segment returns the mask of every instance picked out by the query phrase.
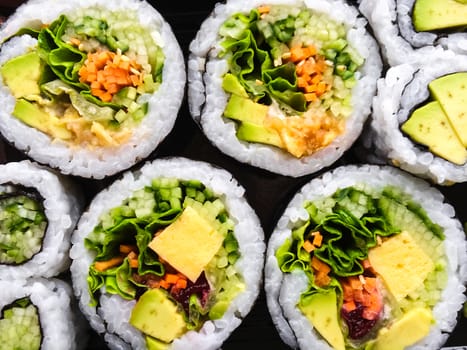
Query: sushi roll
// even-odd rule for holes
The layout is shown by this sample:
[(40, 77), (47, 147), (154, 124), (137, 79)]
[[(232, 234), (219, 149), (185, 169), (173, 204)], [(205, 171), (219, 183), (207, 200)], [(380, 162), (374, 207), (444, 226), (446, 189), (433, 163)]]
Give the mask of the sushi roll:
[(0, 340), (2, 349), (33, 350), (75, 350), (84, 349), (88, 338), (88, 330), (84, 317), (80, 314), (73, 298), (72, 288), (64, 281), (55, 278), (49, 279), (36, 278), (26, 281), (0, 281)]
[(258, 218), (244, 197), (244, 190), (228, 172), (203, 162), (179, 158), (165, 158), (148, 163), (135, 172), (127, 172), (118, 180), (97, 195), (81, 218), (73, 237), (70, 253), (72, 260), (71, 271), (74, 290), (83, 312), (96, 332), (102, 335), (111, 349), (218, 349), (251, 309), (259, 293), (265, 249), (264, 235)]
[(467, 24), (467, 2), (463, 0), (386, 0), (382, 1), (360, 0), (359, 9), (368, 19), (377, 39), (382, 46), (382, 50), (390, 65), (395, 65), (408, 62), (417, 56), (424, 57), (429, 53), (424, 50), (435, 46), (442, 50), (449, 50), (461, 54), (467, 54), (467, 34), (464, 29)]
[(369, 125), (362, 138), (362, 143), (367, 151), (366, 155), (373, 157), (375, 162), (390, 163), (416, 175), (426, 178), (437, 184), (447, 185), (467, 181), (467, 124), (463, 116), (467, 108), (465, 86), (467, 86), (467, 56), (446, 52), (442, 54), (434, 52), (430, 57), (434, 60), (394, 66), (388, 70), (386, 76), (378, 81), (378, 91), (373, 102), (373, 111)]
[(170, 26), (156, 9), (145, 1), (127, 0), (104, 2), (96, 0), (70, 1), (31, 0), (18, 7), (2, 26), (0, 32), (0, 99), (4, 102), (0, 115), (0, 131), (6, 140), (38, 162), (60, 170), (62, 173), (89, 178), (101, 179), (130, 167), (153, 152), (172, 129), (183, 99), (186, 77), (183, 55)]
[(338, 160), (358, 137), (371, 108), (371, 99), (375, 92), (376, 80), (380, 77), (382, 65), (376, 41), (366, 32), (366, 21), (351, 4), (340, 0), (325, 0), (309, 1), (291, 0), (253, 1), (229, 0), (222, 4), (217, 4), (213, 12), (204, 22), (191, 44), (188, 62), (188, 99), (190, 112), (210, 142), (226, 154), (241, 162), (279, 174), (296, 177), (316, 172)]
[(69, 254), (71, 236), (82, 210), (82, 199), (78, 192), (77, 186), (68, 179), (45, 167), (39, 165), (28, 160), (0, 165), (0, 280), (8, 281), (16, 278), (23, 279), (31, 277), (48, 277), (55, 276), (68, 269), (70, 263)]
[(372, 165), (347, 165), (327, 172), (305, 184), (289, 203), (268, 242), (265, 270), (265, 289), (269, 311), (282, 339), (293, 348), (308, 349), (359, 349), (424, 350), (441, 348), (456, 325), (458, 313), (465, 301), (465, 285), (467, 277), (467, 247), (464, 232), (452, 206), (445, 202), (443, 195), (425, 181), (393, 167)]

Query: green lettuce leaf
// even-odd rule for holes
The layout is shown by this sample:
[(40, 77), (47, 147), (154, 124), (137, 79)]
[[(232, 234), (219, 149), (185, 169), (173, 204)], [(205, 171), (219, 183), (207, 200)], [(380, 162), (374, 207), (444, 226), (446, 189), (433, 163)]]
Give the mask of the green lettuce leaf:
[[(260, 102), (266, 104), (271, 104), (273, 99), (280, 103), (301, 113), (306, 110), (306, 101), (303, 93), (298, 90), (294, 63), (290, 63), (274, 67), (273, 60), (275, 56), (274, 49), (279, 49), (279, 45), (291, 38), (294, 32), (293, 21), (289, 18), (273, 25), (270, 34), (267, 38), (262, 37), (263, 32), (256, 27), (259, 16), (256, 10), (251, 10), (249, 17), (242, 14), (236, 14), (224, 23), (219, 32), (226, 37), (221, 44), (224, 51), (220, 54), (221, 58), (230, 52), (229, 63), (230, 72), (237, 77), (240, 83), (245, 89), (255, 102)], [(268, 42), (275, 46), (268, 46)]]

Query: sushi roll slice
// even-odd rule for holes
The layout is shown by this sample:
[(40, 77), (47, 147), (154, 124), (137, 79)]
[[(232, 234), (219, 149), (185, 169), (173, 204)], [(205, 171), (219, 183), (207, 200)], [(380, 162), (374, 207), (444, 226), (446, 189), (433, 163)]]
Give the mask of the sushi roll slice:
[(70, 263), (69, 252), (71, 235), (79, 218), (82, 208), (82, 200), (77, 191), (76, 185), (69, 180), (45, 167), (36, 164), (28, 160), (0, 165), (0, 280), (8, 281), (16, 278), (41, 277), (48, 277), (55, 276), (69, 268)]
[(442, 193), (425, 181), (393, 167), (372, 165), (351, 165), (340, 167), (323, 174), (304, 185), (289, 203), (270, 238), (267, 249), (265, 272), (265, 288), (268, 306), (273, 320), (284, 342), (294, 348), (307, 349), (359, 349), (424, 350), (441, 348), (456, 325), (458, 313), (466, 299), (464, 292), (467, 275), (467, 245), (461, 223), (456, 219), (453, 207), (445, 202)]
[(382, 1), (360, 0), (359, 9), (368, 19), (377, 39), (382, 46), (382, 50), (390, 65), (405, 63), (417, 56), (424, 57), (428, 54), (424, 49), (434, 46), (461, 54), (467, 54), (467, 34), (464, 29), (467, 24), (467, 2), (463, 0), (386, 0)]
[(402, 64), (389, 69), (385, 77), (378, 82), (378, 91), (373, 103), (373, 111), (369, 125), (362, 138), (364, 147), (368, 150), (367, 155), (375, 156), (375, 162), (390, 163), (419, 176), (429, 179), (435, 183), (445, 185), (467, 181), (467, 125), (464, 116), (467, 106), (466, 92), (467, 80), (467, 57), (463, 55), (455, 55), (450, 52), (442, 54), (434, 53), (430, 56), (433, 60), (409, 64)]
[(228, 172), (207, 163), (180, 158), (165, 158), (148, 163), (136, 172), (128, 172), (119, 180), (97, 195), (81, 218), (74, 234), (70, 254), (73, 260), (71, 270), (74, 289), (82, 310), (95, 330), (102, 335), (111, 349), (218, 349), (251, 309), (259, 293), (263, 267), (265, 246), (262, 228), (256, 215), (244, 197), (244, 190)]
[(191, 45), (188, 63), (188, 97), (190, 112), (210, 141), (224, 153), (239, 161), (276, 173), (295, 177), (316, 172), (337, 160), (356, 140), (370, 111), (371, 101), (382, 66), (376, 41), (366, 32), (366, 21), (352, 5), (340, 0), (301, 1), (297, 0), (250, 1), (230, 0), (223, 4), (218, 4), (211, 15), (203, 23)]
[(94, 0), (65, 1), (31, 0), (20, 6), (0, 29), (0, 99), (4, 102), (0, 115), (0, 131), (4, 138), (37, 162), (59, 169), (63, 173), (89, 178), (101, 179), (130, 167), (150, 154), (173, 128), (183, 98), (186, 76), (183, 55), (170, 26), (159, 13), (147, 1), (127, 0), (105, 2)]
[(80, 313), (73, 297), (72, 288), (65, 282), (56, 278), (49, 279), (35, 278), (27, 281), (0, 281), (0, 340), (2, 349), (33, 350), (75, 350), (84, 349), (88, 338), (87, 333), (88, 329), (84, 318)]

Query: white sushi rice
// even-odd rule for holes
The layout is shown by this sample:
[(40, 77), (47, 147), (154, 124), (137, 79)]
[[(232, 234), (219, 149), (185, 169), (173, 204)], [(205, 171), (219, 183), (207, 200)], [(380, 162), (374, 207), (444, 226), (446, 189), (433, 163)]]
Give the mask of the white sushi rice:
[(455, 217), (454, 207), (444, 201), (443, 194), (423, 180), (412, 176), (396, 168), (387, 166), (367, 165), (358, 166), (352, 165), (340, 167), (328, 172), (304, 185), (291, 200), (277, 224), (268, 243), (265, 268), (265, 288), (268, 308), (274, 323), (283, 341), (293, 348), (308, 349), (332, 349), (313, 329), (309, 322), (296, 306), (299, 300), (301, 292), (307, 288), (307, 277), (299, 271), (284, 275), (278, 265), (275, 252), (291, 234), (293, 228), (305, 222), (309, 216), (303, 206), (304, 202), (333, 195), (339, 189), (360, 184), (369, 189), (377, 189), (393, 185), (410, 195), (416, 203), (420, 204), (434, 223), (441, 226), (445, 235), (445, 255), (448, 261), (447, 267), (448, 281), (439, 301), (432, 310), (436, 323), (432, 325), (429, 335), (407, 349), (418, 350), (439, 349), (446, 340), (456, 324), (458, 313), (466, 299), (464, 294), (467, 280), (467, 245), (462, 225)]
[(461, 54), (467, 54), (467, 33), (464, 32), (445, 34), (440, 35), (433, 32), (416, 32), (412, 22), (412, 10), (416, 0), (359, 0), (359, 10), (364, 14), (372, 28), (375, 35), (382, 48), (383, 55), (391, 66), (407, 62), (424, 57), (430, 52), (425, 49), (436, 47), (441, 50), (449, 50)]
[(243, 277), (246, 287), (232, 302), (229, 308), (221, 319), (206, 322), (198, 332), (190, 331), (172, 342), (170, 349), (218, 349), (234, 329), (238, 327), (253, 305), (259, 293), (263, 267), (265, 246), (263, 231), (258, 218), (244, 197), (245, 190), (228, 172), (207, 163), (180, 158), (166, 158), (147, 163), (138, 171), (124, 173), (122, 177), (97, 195), (79, 221), (77, 229), (73, 235), (70, 253), (72, 260), (71, 270), (74, 289), (82, 310), (97, 333), (105, 333), (104, 337), (111, 349), (146, 349), (145, 340), (141, 333), (128, 323), (135, 301), (126, 301), (118, 296), (102, 294), (98, 307), (91, 307), (86, 278), (94, 257), (93, 253), (84, 247), (84, 239), (99, 222), (100, 216), (112, 208), (121, 205), (123, 200), (130, 197), (134, 191), (150, 184), (152, 179), (163, 177), (176, 178), (182, 180), (199, 180), (224, 202), (230, 218), (235, 222), (234, 234), (238, 242), (241, 256), (234, 266)]
[(10, 305), (18, 299), (29, 298), (31, 302), (38, 310), (40, 326), (42, 335), (41, 350), (74, 350), (85, 349), (88, 338), (88, 328), (84, 318), (78, 308), (73, 297), (72, 288), (64, 281), (54, 278), (48, 279), (38, 278), (34, 278), (29, 280), (20, 280), (4, 281), (0, 280), (0, 310)]
[(296, 6), (304, 6), (327, 15), (336, 22), (344, 23), (348, 30), (347, 39), (352, 47), (356, 49), (365, 61), (358, 74), (358, 82), (352, 91), (352, 113), (347, 120), (344, 134), (336, 138), (329, 146), (299, 160), (281, 150), (268, 146), (240, 141), (236, 136), (235, 123), (222, 117), (228, 97), (222, 87), (222, 76), (228, 71), (228, 65), (225, 59), (219, 59), (217, 55), (220, 49), (218, 31), (223, 22), (235, 13), (242, 12), (246, 13), (265, 2), (260, 0), (229, 0), (224, 3), (218, 3), (209, 17), (203, 22), (199, 31), (190, 45), (190, 53), (188, 61), (188, 99), (190, 111), (193, 117), (199, 124), (210, 142), (226, 154), (242, 162), (277, 173), (295, 177), (316, 172), (338, 160), (351, 146), (360, 134), (364, 123), (371, 110), (371, 99), (375, 92), (376, 80), (380, 77), (382, 66), (377, 45), (373, 38), (365, 30), (366, 21), (358, 13), (356, 9), (341, 0), (271, 0), (266, 3), (272, 5), (278, 4)]
[(71, 235), (80, 216), (83, 202), (75, 184), (69, 179), (45, 167), (28, 160), (18, 162), (12, 162), (0, 165), (0, 184), (10, 184), (33, 188), (38, 191), (43, 199), (44, 213), (48, 222), (45, 234), (42, 242), (40, 251), (27, 261), (18, 265), (0, 264), (0, 280), (8, 281), (16, 278), (41, 277), (53, 277), (66, 270), (70, 266), (69, 252)]
[(409, 172), (429, 179), (438, 184), (447, 184), (458, 183), (467, 181), (467, 164), (457, 165), (434, 155), (429, 151), (416, 146), (414, 142), (400, 130), (400, 125), (408, 119), (414, 108), (429, 99), (428, 83), (441, 76), (448, 74), (467, 70), (467, 56), (446, 52), (440, 53), (435, 49), (428, 55), (434, 61), (421, 61), (410, 64), (402, 64), (391, 68), (387, 71), (386, 76), (378, 81), (378, 90), (373, 102), (373, 111), (369, 128), (365, 130), (362, 140), (370, 155), (376, 157), (375, 161), (392, 163)]
[[(64, 173), (90, 178), (100, 179), (128, 168), (146, 157), (157, 147), (173, 128), (184, 94), (186, 78), (184, 57), (172, 29), (157, 10), (145, 1), (133, 0), (124, 0), (103, 2), (98, 0), (75, 0), (71, 1), (51, 0), (30, 0), (17, 8), (16, 12), (5, 22), (0, 31), (0, 44), (14, 34), (21, 28), (41, 21), (43, 23), (50, 23), (61, 15), (75, 13), (77, 7), (84, 8), (95, 6), (111, 11), (134, 11), (141, 25), (148, 28), (155, 42), (162, 47), (165, 56), (162, 83), (154, 94), (141, 97), (148, 102), (148, 113), (138, 125), (127, 142), (117, 147), (107, 148), (86, 148), (70, 147), (63, 142), (53, 140), (41, 132), (26, 125), (11, 115), (16, 101), (0, 77), (0, 98), (3, 102), (3, 107), (0, 112), (0, 133), (17, 148), (38, 162), (57, 168)], [(30, 36), (2, 45), (0, 53), (0, 66), (9, 59), (23, 53), (36, 43)]]

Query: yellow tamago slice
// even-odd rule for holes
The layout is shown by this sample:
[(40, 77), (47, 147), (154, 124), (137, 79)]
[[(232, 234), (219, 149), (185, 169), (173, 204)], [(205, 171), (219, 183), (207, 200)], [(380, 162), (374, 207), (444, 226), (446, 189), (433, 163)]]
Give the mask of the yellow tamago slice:
[(224, 236), (214, 229), (208, 220), (204, 219), (194, 208), (187, 206), (177, 220), (167, 227), (154, 238), (149, 244), (149, 248), (156, 252), (160, 257), (193, 282), (196, 281), (204, 269), (221, 247)]
[(420, 248), (409, 233), (405, 232), (401, 232), (400, 234), (393, 236), (386, 240), (380, 245), (370, 250), (368, 257), (371, 265), (384, 281), (386, 286), (395, 299), (399, 302), (411, 293), (415, 291), (422, 285), (429, 274), (434, 268), (434, 264), (430, 257)]

